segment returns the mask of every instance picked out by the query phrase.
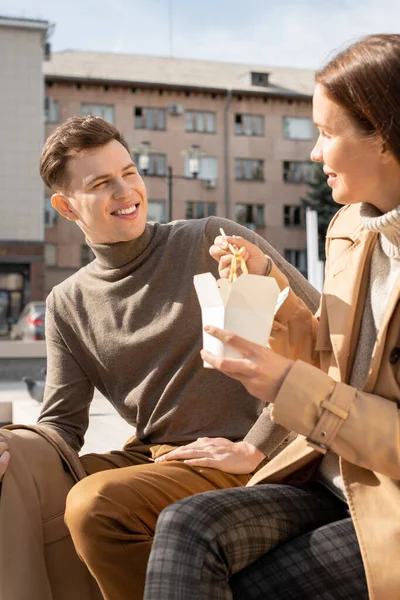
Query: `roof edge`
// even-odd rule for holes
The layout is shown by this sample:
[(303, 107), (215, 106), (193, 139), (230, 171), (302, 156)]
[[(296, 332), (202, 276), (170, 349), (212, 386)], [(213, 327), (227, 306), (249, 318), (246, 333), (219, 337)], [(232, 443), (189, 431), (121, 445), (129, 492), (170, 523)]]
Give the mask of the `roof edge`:
[(253, 90), (237, 88), (226, 88), (203, 86), (199, 86), (187, 84), (181, 84), (177, 83), (173, 84), (161, 82), (151, 82), (131, 80), (122, 80), (102, 78), (93, 78), (80, 76), (60, 75), (53, 75), (50, 73), (45, 73), (45, 82), (52, 81), (59, 82), (63, 81), (71, 83), (79, 83), (101, 85), (128, 87), (136, 87), (143, 88), (179, 90), (200, 91), (225, 95), (229, 93), (245, 96), (259, 96), (303, 100), (312, 100), (312, 94), (305, 94), (284, 88), (280, 88), (260, 90)]

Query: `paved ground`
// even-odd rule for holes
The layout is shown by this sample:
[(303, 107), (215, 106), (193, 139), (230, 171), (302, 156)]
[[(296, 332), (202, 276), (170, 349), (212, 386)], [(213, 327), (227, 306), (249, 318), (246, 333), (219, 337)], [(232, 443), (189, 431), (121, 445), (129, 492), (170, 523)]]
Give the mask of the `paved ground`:
[[(96, 390), (90, 411), (90, 421), (88, 430), (85, 437), (85, 443), (81, 453), (94, 452), (105, 452), (112, 449), (117, 449), (121, 448), (125, 441), (135, 433), (134, 429), (125, 422), (116, 412), (110, 403)], [(35, 424), (40, 411), (40, 404), (30, 398), (23, 382), (16, 382), (0, 382), (0, 402), (13, 401), (13, 422), (24, 424)]]

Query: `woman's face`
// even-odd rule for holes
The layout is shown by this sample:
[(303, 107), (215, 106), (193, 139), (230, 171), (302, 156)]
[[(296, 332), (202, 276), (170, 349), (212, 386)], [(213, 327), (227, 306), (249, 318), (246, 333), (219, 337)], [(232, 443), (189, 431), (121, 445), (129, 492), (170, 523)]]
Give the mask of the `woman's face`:
[(353, 204), (361, 202), (371, 203), (379, 208), (382, 212), (386, 212), (400, 204), (400, 166), (391, 153), (387, 150), (379, 137), (372, 137), (358, 128), (346, 111), (329, 97), (323, 85), (317, 84), (313, 100), (313, 115), (314, 121), (319, 131), (319, 136), (316, 144), (311, 153), (311, 160), (323, 163), (323, 169), (328, 178), (327, 183), (331, 187), (334, 200), (340, 204)]

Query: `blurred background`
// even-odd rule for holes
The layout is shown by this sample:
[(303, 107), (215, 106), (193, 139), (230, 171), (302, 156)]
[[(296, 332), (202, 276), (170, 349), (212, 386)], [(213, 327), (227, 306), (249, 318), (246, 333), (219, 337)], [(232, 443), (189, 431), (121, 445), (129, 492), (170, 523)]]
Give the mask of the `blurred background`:
[(322, 240), (327, 222), (336, 209), (320, 169), (310, 166), (309, 155), (317, 134), (312, 123), (312, 98), (315, 71), (331, 54), (358, 37), (367, 33), (400, 31), (400, 4), (393, 0), (296, 1), (246, 0), (146, 0), (89, 0), (58, 3), (48, 0), (0, 0), (1, 145), (0, 150), (0, 380), (18, 380), (24, 373), (39, 377), (45, 365), (44, 323), (46, 295), (57, 284), (94, 259), (78, 226), (57, 216), (38, 174), (39, 157), (45, 139), (59, 124), (72, 115), (100, 115), (123, 131), (146, 181), (149, 200), (149, 220), (195, 219), (215, 215), (229, 217), (264, 236), (290, 262), (307, 276), (306, 207), (311, 205), (320, 214), (319, 231)]

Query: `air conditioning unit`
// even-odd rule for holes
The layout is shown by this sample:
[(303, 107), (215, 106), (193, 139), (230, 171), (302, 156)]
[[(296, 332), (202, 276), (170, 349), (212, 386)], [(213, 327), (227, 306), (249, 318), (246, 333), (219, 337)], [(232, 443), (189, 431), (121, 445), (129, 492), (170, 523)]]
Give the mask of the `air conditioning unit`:
[(172, 115), (182, 115), (184, 111), (183, 105), (181, 104), (173, 104), (169, 105), (169, 114)]
[(206, 189), (212, 189), (216, 188), (216, 180), (214, 179), (207, 179), (203, 180), (203, 187)]

